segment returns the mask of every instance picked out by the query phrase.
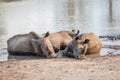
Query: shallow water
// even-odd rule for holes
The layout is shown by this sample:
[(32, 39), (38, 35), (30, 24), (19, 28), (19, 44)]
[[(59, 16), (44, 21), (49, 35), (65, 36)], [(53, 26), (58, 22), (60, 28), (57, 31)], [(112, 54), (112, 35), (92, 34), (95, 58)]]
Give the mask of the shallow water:
[(8, 59), (8, 54), (7, 50), (0, 50), (0, 61), (7, 61)]
[(114, 45), (119, 46), (120, 46), (120, 40), (115, 41), (103, 39), (100, 40), (102, 40), (102, 44), (103, 48), (101, 49), (100, 54), (102, 56), (109, 54), (116, 55), (116, 54), (120, 54), (120, 49), (116, 50), (117, 49), (112, 49), (108, 47), (104, 47), (110, 45), (116, 46)]
[(31, 31), (34, 31), (40, 34), (47, 32), (47, 31), (54, 32), (61, 30), (65, 30), (78, 29), (82, 32), (93, 32), (97, 34), (98, 35), (119, 34), (120, 34), (120, 27), (119, 29), (120, 23), (120, 9), (119, 11), (120, 5), (120, 1), (118, 0), (113, 0), (112, 5), (112, 18), (110, 15), (109, 0), (2, 0), (4, 1), (0, 1), (0, 49), (2, 48), (6, 48), (7, 46), (7, 40), (11, 37), (16, 34), (22, 34), (27, 33)]

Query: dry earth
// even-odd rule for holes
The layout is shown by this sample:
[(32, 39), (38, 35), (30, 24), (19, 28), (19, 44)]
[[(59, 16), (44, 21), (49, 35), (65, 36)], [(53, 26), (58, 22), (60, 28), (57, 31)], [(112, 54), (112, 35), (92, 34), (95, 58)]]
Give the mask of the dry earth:
[(71, 58), (52, 59), (41, 59), (33, 57), (25, 57), (15, 60), (17, 59), (9, 59), (8, 61), (0, 62), (0, 80), (120, 80), (120, 55), (108, 55), (110, 56), (98, 57), (93, 58), (89, 58), (82, 60), (78, 60)]

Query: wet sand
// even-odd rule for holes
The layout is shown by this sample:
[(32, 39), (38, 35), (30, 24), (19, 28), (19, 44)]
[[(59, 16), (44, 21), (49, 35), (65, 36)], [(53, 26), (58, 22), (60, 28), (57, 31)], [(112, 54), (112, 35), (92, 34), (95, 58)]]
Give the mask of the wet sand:
[(77, 60), (72, 58), (48, 59), (41, 59), (37, 57), (30, 56), (25, 58), (20, 58), (16, 60), (15, 58), (13, 59), (7, 60), (9, 61), (0, 62), (0, 80), (35, 80), (120, 80), (120, 55), (108, 55), (101, 57), (89, 58), (81, 60)]

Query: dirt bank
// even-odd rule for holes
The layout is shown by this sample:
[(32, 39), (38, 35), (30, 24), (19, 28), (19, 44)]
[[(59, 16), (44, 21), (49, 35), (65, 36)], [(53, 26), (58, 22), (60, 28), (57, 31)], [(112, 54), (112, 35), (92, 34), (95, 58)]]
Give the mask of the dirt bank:
[(24, 58), (21, 60), (14, 60), (16, 59), (6, 61), (4, 62), (0, 62), (0, 80), (120, 80), (120, 55), (116, 55), (118, 56), (108, 56), (92, 58), (88, 58), (83, 60), (78, 60), (70, 58), (52, 59), (46, 59), (30, 58)]

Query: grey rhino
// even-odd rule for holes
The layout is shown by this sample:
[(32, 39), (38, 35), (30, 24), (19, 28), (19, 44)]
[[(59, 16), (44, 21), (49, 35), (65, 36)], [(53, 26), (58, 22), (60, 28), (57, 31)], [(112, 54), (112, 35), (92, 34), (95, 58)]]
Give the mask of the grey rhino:
[(63, 52), (63, 55), (70, 56), (74, 56), (76, 58), (80, 59), (81, 58), (85, 58), (86, 56), (85, 55), (95, 54), (99, 54), (100, 51), (102, 47), (102, 43), (101, 40), (97, 37), (98, 36), (93, 33), (84, 33), (78, 36), (70, 42)]
[(56, 55), (54, 51), (53, 47), (49, 40), (46, 38), (50, 35), (47, 34), (43, 37), (42, 37), (34, 32), (31, 32), (27, 34), (20, 34), (16, 35), (9, 39), (8, 38), (7, 45), (7, 50), (9, 53), (10, 54), (17, 54), (15, 55), (19, 54), (17, 55), (22, 54), (23, 56), (23, 54), (27, 55), (25, 54), (35, 54), (47, 57), (48, 58), (52, 58), (56, 57)]
[(71, 31), (61, 31), (53, 33), (50, 33), (48, 32), (50, 35), (47, 37), (50, 41), (54, 48), (55, 49), (56, 48), (57, 49), (58, 47), (58, 50), (64, 50), (65, 48), (72, 39), (73, 41), (73, 37), (74, 38), (79, 34), (79, 30), (77, 31), (73, 30)]

